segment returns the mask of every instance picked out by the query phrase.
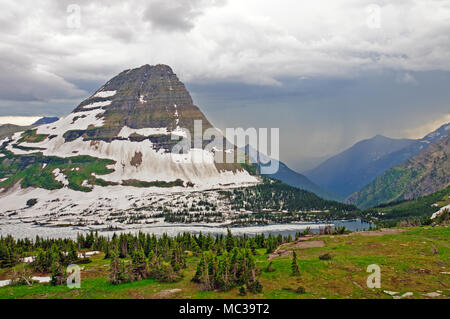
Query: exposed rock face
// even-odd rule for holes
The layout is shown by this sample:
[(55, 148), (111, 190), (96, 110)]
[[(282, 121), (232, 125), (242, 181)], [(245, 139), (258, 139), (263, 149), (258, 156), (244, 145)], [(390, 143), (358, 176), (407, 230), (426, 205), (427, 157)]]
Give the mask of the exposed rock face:
[[(150, 66), (145, 65), (139, 68), (124, 71), (109, 81), (97, 91), (94, 95), (80, 103), (74, 112), (81, 112), (98, 108), (104, 109), (104, 126), (97, 128), (89, 128), (83, 132), (78, 132), (77, 135), (88, 139), (109, 141), (120, 138), (119, 133), (124, 126), (132, 129), (153, 128), (166, 128), (170, 132), (175, 130), (179, 127), (187, 128), (193, 135), (194, 120), (202, 120), (203, 130), (213, 127), (194, 103), (188, 91), (169, 66), (163, 65)], [(159, 136), (160, 141), (152, 140), (158, 144), (167, 142), (167, 138)]]

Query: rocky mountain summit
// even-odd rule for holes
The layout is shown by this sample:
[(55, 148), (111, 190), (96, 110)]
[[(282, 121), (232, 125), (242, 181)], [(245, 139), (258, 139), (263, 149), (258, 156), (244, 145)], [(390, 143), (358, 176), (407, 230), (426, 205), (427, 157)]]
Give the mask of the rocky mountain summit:
[[(98, 127), (89, 127), (83, 130), (74, 131), (66, 135), (67, 139), (71, 140), (80, 136), (89, 140), (100, 140), (108, 142), (123, 138), (129, 132), (133, 131), (135, 138), (153, 136), (161, 137), (164, 133), (177, 131), (181, 127), (186, 128), (193, 134), (194, 120), (202, 120), (203, 130), (213, 127), (194, 103), (188, 91), (169, 66), (165, 65), (145, 65), (139, 68), (124, 71), (110, 80), (90, 97), (80, 103), (74, 112), (82, 114), (94, 110), (105, 110), (102, 114), (103, 125)], [(154, 128), (155, 134), (147, 135), (136, 130)]]

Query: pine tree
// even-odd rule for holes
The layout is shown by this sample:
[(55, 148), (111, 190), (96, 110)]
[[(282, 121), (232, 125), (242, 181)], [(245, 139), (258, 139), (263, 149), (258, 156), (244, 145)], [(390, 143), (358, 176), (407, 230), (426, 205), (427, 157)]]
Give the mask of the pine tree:
[(231, 252), (235, 245), (234, 239), (232, 235), (231, 231), (228, 227), (227, 229), (227, 233), (225, 241), (226, 249), (229, 252)]
[(104, 259), (108, 259), (111, 258), (110, 246), (108, 242), (106, 243), (105, 244), (105, 254)]
[(197, 265), (196, 274), (195, 272), (193, 279), (192, 277), (192, 281), (197, 283), (201, 283), (202, 278), (205, 267), (205, 259), (203, 254), (198, 264)]
[(126, 236), (123, 234), (121, 234), (119, 238), (119, 243), (120, 253), (119, 257), (122, 258), (126, 258), (128, 255), (128, 244)]
[(143, 249), (141, 248), (142, 249), (136, 251), (133, 256), (132, 260), (133, 274), (134, 280), (141, 280), (146, 278), (148, 273), (147, 268), (147, 263)]
[(63, 284), (65, 278), (65, 273), (58, 256), (54, 254), (52, 258), (51, 275), (51, 279), (50, 283), (54, 286)]
[(67, 260), (68, 260), (67, 264), (76, 263), (78, 260), (78, 254), (76, 248), (76, 246), (74, 242), (70, 242), (69, 253), (68, 251)]
[(178, 256), (176, 248), (172, 249), (171, 260), (171, 265), (174, 271), (179, 271), (181, 267), (180, 266), (180, 262), (178, 260)]
[(110, 266), (109, 279), (110, 283), (115, 284), (120, 284), (121, 282), (121, 274), (120, 263), (119, 258), (118, 258), (116, 253), (113, 252), (111, 258)]
[(295, 251), (293, 251), (292, 264), (291, 263), (292, 275), (295, 276), (299, 276), (300, 274), (300, 273), (297, 261), (297, 256)]
[(194, 255), (198, 255), (201, 250), (198, 244), (197, 245), (197, 241), (193, 238), (195, 237), (191, 237), (190, 244), (190, 248)]

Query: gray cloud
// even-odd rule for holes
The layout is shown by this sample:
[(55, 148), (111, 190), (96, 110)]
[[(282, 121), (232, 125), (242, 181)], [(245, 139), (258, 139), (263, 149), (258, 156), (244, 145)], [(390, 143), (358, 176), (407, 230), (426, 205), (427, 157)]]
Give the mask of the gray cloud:
[(155, 28), (171, 31), (189, 31), (194, 27), (196, 18), (203, 14), (205, 9), (216, 6), (221, 6), (225, 4), (226, 0), (173, 0), (169, 1), (163, 0), (150, 1), (150, 2), (144, 13), (144, 18), (152, 23)]
[(39, 65), (39, 61), (33, 61), (31, 57), (25, 55), (13, 49), (11, 50), (0, 50), (0, 99), (5, 101), (47, 101), (55, 99), (63, 99), (83, 96), (86, 92), (69, 83), (62, 78), (45, 70), (45, 67)]
[[(288, 163), (294, 163), (301, 156), (320, 156), (338, 151), (359, 139), (379, 133), (396, 136), (410, 136), (421, 127), (429, 127), (448, 113), (448, 89), (450, 65), (450, 41), (450, 1), (409, 0), (377, 1), (381, 10), (380, 29), (367, 26), (367, 8), (374, 0), (340, 0), (316, 1), (280, 0), (276, 2), (261, 0), (152, 0), (148, 1), (132, 0), (50, 0), (37, 3), (33, 0), (0, 0), (0, 115), (62, 115), (72, 110), (77, 104), (110, 78), (123, 70), (146, 64), (168, 63), (184, 82), (193, 89), (196, 102), (216, 124), (222, 126), (282, 127), (282, 148)], [(80, 6), (80, 28), (69, 28), (67, 6), (74, 3)], [(199, 85), (211, 85), (200, 90)]]

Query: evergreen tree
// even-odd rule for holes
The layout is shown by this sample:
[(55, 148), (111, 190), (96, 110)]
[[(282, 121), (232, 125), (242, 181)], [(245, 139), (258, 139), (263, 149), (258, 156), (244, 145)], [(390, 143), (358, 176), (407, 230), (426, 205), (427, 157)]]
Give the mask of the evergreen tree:
[(230, 229), (228, 227), (227, 229), (227, 233), (225, 241), (226, 249), (229, 252), (233, 251), (232, 250), (235, 246), (234, 238), (233, 237)]
[(50, 283), (54, 286), (63, 284), (65, 279), (65, 273), (58, 256), (57, 255), (53, 255), (52, 259), (51, 274), (51, 279)]
[(133, 256), (132, 260), (133, 274), (134, 280), (141, 280), (146, 278), (148, 273), (147, 268), (147, 263), (143, 249), (141, 248), (142, 249), (136, 251)]
[(76, 248), (76, 246), (74, 242), (70, 242), (69, 246), (69, 250), (67, 256), (67, 264), (69, 264), (76, 263), (78, 260), (78, 254)]
[(293, 251), (292, 263), (291, 264), (292, 275), (295, 276), (299, 276), (300, 274), (300, 273), (297, 260), (297, 256), (295, 251)]
[(113, 252), (111, 258), (109, 277), (109, 279), (110, 283), (115, 284), (119, 284), (127, 281), (127, 277), (126, 268), (124, 262), (119, 260), (117, 253)]
[(105, 245), (105, 254), (104, 259), (108, 259), (111, 258), (110, 244), (107, 242)]

